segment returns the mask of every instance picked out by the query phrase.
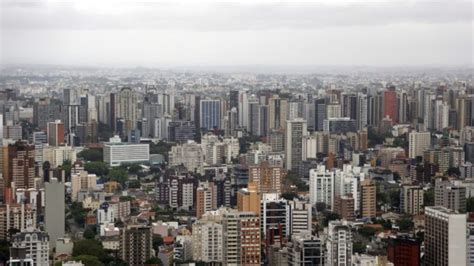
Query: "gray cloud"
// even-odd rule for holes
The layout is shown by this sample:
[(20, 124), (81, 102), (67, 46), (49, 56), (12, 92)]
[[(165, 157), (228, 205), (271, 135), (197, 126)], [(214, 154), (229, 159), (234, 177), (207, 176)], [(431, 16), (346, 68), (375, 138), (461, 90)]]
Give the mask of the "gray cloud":
[(207, 31), (224, 30), (314, 29), (324, 27), (364, 26), (385, 25), (403, 23), (449, 23), (473, 20), (472, 1), (432, 1), (410, 2), (361, 2), (344, 5), (329, 5), (313, 3), (304, 3), (294, 4), (290, 3), (241, 5), (234, 3), (221, 3), (179, 4), (143, 2), (139, 3), (123, 2), (115, 4), (110, 8), (123, 9), (118, 13), (104, 14), (79, 8), (74, 3), (16, 2), (9, 1), (2, 4), (2, 30), (16, 29), (70, 29), (79, 30), (118, 29), (162, 29)]
[[(473, 28), (472, 3), (467, 1), (415, 1), (353, 2), (349, 4), (283, 3), (238, 4), (234, 3), (139, 3), (115, 2), (110, 6), (102, 4), (91, 8), (82, 1), (62, 2), (0, 0), (1, 15), (0, 26), (0, 64), (28, 63), (43, 64), (127, 66), (194, 65), (342, 65), (468, 65), (472, 67), (474, 58), (473, 49)], [(97, 3), (92, 0), (88, 4)]]

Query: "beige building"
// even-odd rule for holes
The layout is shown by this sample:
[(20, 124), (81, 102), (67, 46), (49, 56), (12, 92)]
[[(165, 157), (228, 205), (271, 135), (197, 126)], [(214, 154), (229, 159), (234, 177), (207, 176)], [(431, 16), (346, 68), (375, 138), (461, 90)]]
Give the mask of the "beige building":
[(261, 195), (258, 191), (257, 185), (255, 183), (249, 182), (247, 188), (240, 189), (238, 192), (237, 197), (237, 207), (238, 211), (245, 212), (252, 212), (259, 215), (260, 213), (261, 207), (260, 205)]
[(84, 190), (92, 190), (96, 189), (97, 177), (95, 174), (90, 174), (86, 171), (83, 170), (73, 174), (71, 176), (71, 197), (72, 201), (76, 201), (78, 199), (78, 195), (79, 191)]
[(202, 217), (207, 211), (209, 211), (217, 209), (217, 189), (213, 182), (206, 182), (208, 181), (201, 183), (200, 184), (196, 191), (196, 216), (198, 219)]
[(281, 193), (281, 180), (283, 176), (283, 168), (276, 166), (270, 166), (267, 161), (262, 161), (259, 165), (255, 165), (249, 166), (249, 182), (256, 183), (257, 187), (259, 193)]
[(426, 150), (430, 147), (431, 143), (431, 136), (430, 132), (411, 132), (409, 135), (409, 158), (415, 158), (418, 156), (423, 156), (425, 150)]
[(400, 210), (408, 214), (415, 215), (423, 213), (424, 193), (423, 189), (419, 186), (411, 186), (407, 185), (402, 187), (400, 202)]
[(361, 192), (361, 213), (362, 217), (376, 217), (376, 187), (375, 183), (369, 180), (365, 180), (361, 182), (361, 189), (360, 194)]

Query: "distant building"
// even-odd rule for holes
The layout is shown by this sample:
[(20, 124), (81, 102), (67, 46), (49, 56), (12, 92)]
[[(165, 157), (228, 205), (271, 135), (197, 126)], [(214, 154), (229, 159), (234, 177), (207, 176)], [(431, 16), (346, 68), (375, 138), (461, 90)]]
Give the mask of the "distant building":
[(423, 213), (424, 197), (424, 191), (422, 187), (418, 186), (412, 186), (406, 185), (402, 186), (400, 199), (400, 211), (408, 214), (415, 215)]
[(212, 130), (216, 128), (220, 129), (221, 127), (220, 122), (221, 124), (221, 104), (220, 100), (201, 100), (200, 103), (200, 118), (201, 128), (203, 128), (207, 130)]
[(352, 132), (357, 132), (357, 124), (355, 120), (351, 119), (348, 117), (342, 117), (338, 118), (331, 118), (324, 120), (324, 132), (334, 134), (338, 134)]
[(283, 177), (283, 168), (276, 166), (271, 166), (267, 161), (263, 161), (258, 165), (253, 165), (249, 166), (249, 182), (255, 183), (257, 185), (259, 193), (281, 193), (281, 181)]

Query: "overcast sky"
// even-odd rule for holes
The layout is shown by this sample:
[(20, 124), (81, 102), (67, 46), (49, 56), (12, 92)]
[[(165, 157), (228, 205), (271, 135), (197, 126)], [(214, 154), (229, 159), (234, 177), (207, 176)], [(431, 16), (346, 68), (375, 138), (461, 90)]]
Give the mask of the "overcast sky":
[(327, 0), (315, 2), (304, 1), (297, 4), (267, 1), (222, 2), (168, 1), (141, 1), (135, 4), (130, 1), (104, 0), (53, 1), (41, 0), (31, 1), (11, 0), (1, 0), (1, 7), (1, 59), (2, 64), (44, 64), (106, 66), (158, 66), (273, 65), (366, 65), (370, 66), (473, 65), (473, 1), (440, 0), (434, 1), (347, 1)]

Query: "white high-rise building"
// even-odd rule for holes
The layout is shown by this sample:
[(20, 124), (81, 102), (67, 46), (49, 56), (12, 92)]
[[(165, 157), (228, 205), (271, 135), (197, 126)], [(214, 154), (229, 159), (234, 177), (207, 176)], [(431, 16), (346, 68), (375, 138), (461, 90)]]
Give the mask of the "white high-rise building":
[(48, 234), (42, 231), (35, 229), (30, 228), (14, 235), (11, 242), (11, 246), (14, 248), (20, 248), (25, 250), (26, 259), (32, 259), (34, 265), (49, 265), (49, 238)]
[(359, 210), (360, 206), (360, 185), (359, 187), (360, 181), (365, 180), (365, 174), (362, 172), (360, 167), (353, 167), (348, 164), (344, 164), (342, 170), (338, 169), (335, 171), (334, 184), (334, 197), (340, 196), (341, 197), (351, 195), (354, 200), (354, 210)]
[(431, 143), (431, 136), (430, 132), (411, 132), (409, 135), (409, 158), (415, 158), (418, 156), (423, 156), (423, 152), (430, 147)]
[(324, 165), (318, 165), (317, 169), (310, 169), (310, 181), (309, 185), (310, 189), (310, 204), (324, 203), (332, 209), (334, 205), (334, 172), (327, 170)]
[(467, 218), (466, 214), (462, 214), (440, 206), (435, 206), (431, 207), (425, 207), (425, 253), (424, 258), (426, 265), (467, 265)]
[(326, 242), (327, 258), (327, 265), (346, 266), (351, 266), (352, 260), (352, 233), (350, 225), (345, 221), (330, 221), (327, 230), (328, 237)]

